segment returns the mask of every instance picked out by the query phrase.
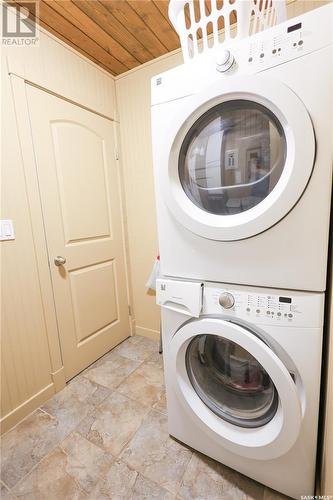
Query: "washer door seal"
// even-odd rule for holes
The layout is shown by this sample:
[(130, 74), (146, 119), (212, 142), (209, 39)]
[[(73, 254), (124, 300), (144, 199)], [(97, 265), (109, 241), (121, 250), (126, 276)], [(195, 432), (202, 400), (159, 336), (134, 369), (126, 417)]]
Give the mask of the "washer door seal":
[[(264, 460), (278, 457), (286, 453), (294, 444), (299, 434), (302, 418), (301, 401), (295, 384), (287, 368), (271, 348), (255, 334), (239, 325), (221, 319), (209, 318), (203, 318), (188, 322), (178, 330), (171, 341), (170, 352), (170, 365), (172, 390), (176, 392), (190, 417), (200, 429), (230, 451), (244, 457)], [(237, 360), (232, 369), (239, 372), (240, 376), (226, 377), (227, 371), (217, 376), (224, 377), (223, 384), (229, 384), (230, 391), (241, 391), (245, 394), (251, 383), (254, 391), (258, 393), (260, 397), (255, 405), (251, 409), (253, 415), (258, 416), (266, 404), (268, 412), (273, 408), (273, 413), (268, 413), (270, 417), (266, 423), (262, 421), (260, 426), (247, 428), (220, 416), (209, 408), (196, 391), (189, 376), (186, 364), (186, 354), (190, 344), (199, 336), (204, 337), (211, 336), (221, 338), (222, 345), (220, 356), (225, 356), (223, 349), (223, 341), (232, 343), (240, 348), (237, 354), (246, 352), (248, 361), (256, 360), (254, 366), (257, 373), (242, 384), (242, 371)], [(242, 406), (233, 404), (237, 399), (234, 394), (230, 399), (233, 403), (221, 410), (225, 412), (231, 409), (243, 422), (251, 420)], [(274, 395), (273, 385), (278, 397), (277, 409), (274, 409)], [(209, 395), (211, 400), (218, 393), (213, 391)], [(271, 384), (264, 380), (265, 374), (269, 377)], [(260, 394), (260, 384), (265, 392)]]
[(267, 424), (274, 416), (277, 410), (279, 400), (277, 391), (268, 374), (256, 359), (243, 348), (233, 341), (214, 335), (198, 335), (191, 340), (187, 348), (185, 361), (188, 375), (194, 389), (202, 401), (218, 416), (228, 422), (244, 428), (256, 428)]

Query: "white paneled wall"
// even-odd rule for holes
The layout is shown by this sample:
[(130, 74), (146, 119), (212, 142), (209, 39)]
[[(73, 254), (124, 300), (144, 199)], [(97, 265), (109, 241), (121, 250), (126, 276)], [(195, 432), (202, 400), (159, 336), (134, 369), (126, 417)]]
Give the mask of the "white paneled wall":
[(3, 59), (7, 61), (9, 73), (14, 74), (48, 90), (111, 118), (115, 117), (115, 88), (114, 78), (108, 73), (90, 61), (74, 51), (68, 46), (45, 31), (41, 29), (39, 46), (25, 48), (12, 46), (3, 51)]
[(145, 290), (145, 284), (158, 251), (155, 209), (154, 186), (152, 162), (150, 113), (150, 81), (153, 75), (167, 70), (181, 63), (183, 59), (178, 51), (167, 56), (147, 64), (136, 71), (132, 71), (116, 80), (116, 90), (118, 106), (118, 113), (120, 117), (121, 161), (124, 176), (129, 254), (130, 276), (132, 292), (132, 304), (137, 333), (152, 336), (158, 336), (159, 324), (159, 310), (155, 303), (155, 296), (147, 294)]

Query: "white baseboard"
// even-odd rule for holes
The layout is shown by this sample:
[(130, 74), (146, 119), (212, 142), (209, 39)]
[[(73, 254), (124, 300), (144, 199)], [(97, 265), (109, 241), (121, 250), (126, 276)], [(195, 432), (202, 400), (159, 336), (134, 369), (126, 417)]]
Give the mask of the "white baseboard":
[(155, 340), (159, 340), (160, 336), (160, 332), (157, 330), (150, 329), (136, 325), (135, 328), (135, 335), (138, 335), (150, 338)]
[(24, 418), (38, 408), (50, 398), (55, 394), (55, 386), (53, 382), (45, 387), (40, 391), (6, 415), (2, 418), (0, 422), (1, 428), (1, 434), (6, 432), (13, 427)]

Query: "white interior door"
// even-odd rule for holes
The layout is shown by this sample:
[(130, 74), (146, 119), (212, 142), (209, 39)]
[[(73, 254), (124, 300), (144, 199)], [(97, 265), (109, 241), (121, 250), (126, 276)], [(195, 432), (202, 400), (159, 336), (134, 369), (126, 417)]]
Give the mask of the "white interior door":
[(119, 176), (115, 159), (114, 124), (109, 120), (41, 90), (27, 85), (27, 91), (32, 132), (43, 211), (46, 236), (60, 339), (67, 381), (130, 334), (125, 269), (125, 262)]

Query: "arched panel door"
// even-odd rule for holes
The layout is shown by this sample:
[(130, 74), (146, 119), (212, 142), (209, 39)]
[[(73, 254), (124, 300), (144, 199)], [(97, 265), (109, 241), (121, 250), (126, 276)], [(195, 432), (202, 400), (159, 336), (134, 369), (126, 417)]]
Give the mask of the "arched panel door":
[(127, 337), (129, 330), (128, 303), (127, 294), (119, 174), (115, 159), (114, 128), (113, 122), (94, 113), (27, 84), (27, 94), (31, 124), (32, 137), (36, 159), (36, 168), (40, 191), (56, 314), (66, 379), (70, 379)]
[(182, 126), (175, 134), (169, 160), (168, 171), (164, 173), (166, 189), (165, 193), (167, 205), (180, 223), (193, 232), (206, 238), (225, 241), (248, 238), (269, 229), (289, 212), (303, 194), (312, 172), (315, 152), (314, 132), (310, 118), (302, 102), (290, 89), (281, 83), (258, 76), (253, 76), (215, 85), (186, 102), (187, 109), (182, 111), (186, 118)]

